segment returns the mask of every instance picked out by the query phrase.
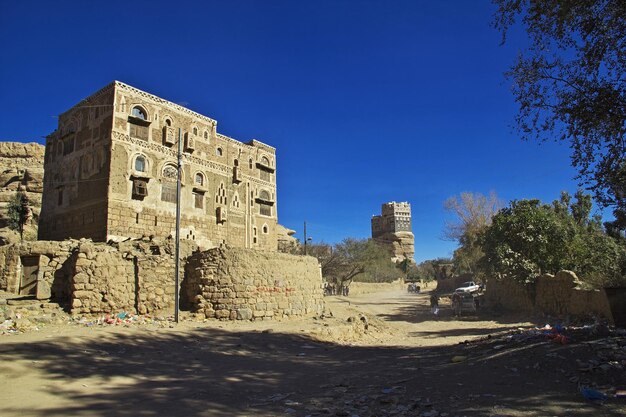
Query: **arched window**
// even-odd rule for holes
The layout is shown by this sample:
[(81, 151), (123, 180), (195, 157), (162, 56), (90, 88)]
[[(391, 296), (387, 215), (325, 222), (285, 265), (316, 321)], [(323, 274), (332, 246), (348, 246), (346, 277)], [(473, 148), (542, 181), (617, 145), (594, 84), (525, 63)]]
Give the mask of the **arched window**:
[(264, 156), (261, 159), (261, 163), (265, 166), (269, 167), (270, 166), (270, 162), (268, 158)]
[(167, 119), (165, 120), (166, 126), (171, 127), (172, 123), (170, 119)]
[(271, 216), (272, 214), (272, 205), (269, 192), (265, 190), (261, 190), (259, 194), (259, 211), (261, 215), (267, 216)]
[(178, 171), (175, 165), (169, 164), (164, 166), (162, 173), (162, 185), (161, 200), (167, 202), (176, 203), (177, 185), (177, 181)]
[(144, 120), (147, 120), (147, 116), (145, 110), (138, 106), (134, 106), (132, 110), (131, 115), (136, 118)]
[(134, 167), (135, 171), (140, 172), (146, 172), (146, 160), (144, 156), (140, 155), (136, 157)]
[(195, 127), (193, 127), (193, 135), (197, 135), (198, 133), (198, 129)]
[(264, 234), (267, 234), (269, 231), (267, 224), (264, 224), (262, 230)]
[(195, 183), (198, 185), (203, 186), (204, 184), (204, 175), (201, 173), (196, 173), (195, 178)]
[(221, 156), (223, 155), (223, 151), (222, 148), (218, 147), (216, 150), (216, 154), (217, 156)]
[(204, 136), (203, 134), (204, 139), (208, 139), (208, 131), (204, 131)]
[(237, 167), (239, 166), (238, 158), (237, 160), (235, 157), (234, 162), (234, 166)]

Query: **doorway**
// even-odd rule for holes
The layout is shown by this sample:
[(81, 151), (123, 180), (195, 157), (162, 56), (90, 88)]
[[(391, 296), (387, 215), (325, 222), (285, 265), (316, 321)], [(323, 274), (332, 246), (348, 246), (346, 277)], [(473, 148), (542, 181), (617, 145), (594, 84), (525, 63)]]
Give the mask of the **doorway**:
[(36, 295), (38, 275), (39, 271), (39, 256), (23, 256), (21, 259), (21, 270), (19, 290), (19, 295)]

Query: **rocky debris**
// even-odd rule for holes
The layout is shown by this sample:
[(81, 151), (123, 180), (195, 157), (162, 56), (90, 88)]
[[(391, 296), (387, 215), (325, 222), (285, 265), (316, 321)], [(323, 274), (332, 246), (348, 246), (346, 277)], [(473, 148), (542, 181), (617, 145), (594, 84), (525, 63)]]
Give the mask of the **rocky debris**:
[(69, 315), (56, 303), (38, 300), (32, 297), (20, 297), (15, 295), (2, 292), (0, 295), (0, 335), (22, 333), (28, 331), (38, 330), (42, 327), (48, 325), (55, 325), (68, 323), (70, 319)]
[(18, 190), (25, 191), (31, 205), (32, 216), (25, 228), (25, 238), (33, 240), (37, 235), (37, 221), (40, 213), (43, 188), (43, 171), (45, 146), (35, 143), (0, 142), (0, 245), (19, 241), (19, 235), (7, 227), (7, 211), (8, 204)]

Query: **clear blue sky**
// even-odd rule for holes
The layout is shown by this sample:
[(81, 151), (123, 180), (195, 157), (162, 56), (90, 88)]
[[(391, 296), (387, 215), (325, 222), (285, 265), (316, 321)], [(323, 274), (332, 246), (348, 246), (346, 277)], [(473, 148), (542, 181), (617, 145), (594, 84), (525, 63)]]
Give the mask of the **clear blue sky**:
[(304, 220), (314, 241), (337, 242), (346, 237), (369, 237), (371, 215), (377, 214), (383, 201), (409, 201), (412, 206), (417, 261), (450, 255), (457, 244), (441, 240), (446, 214), (441, 203), (448, 197), (466, 191), (487, 193), (494, 189), (502, 199), (538, 198), (551, 202), (563, 190), (574, 192), (577, 187), (566, 144), (521, 142), (510, 127), (517, 109), (503, 75), (525, 40), (522, 32), (514, 32), (505, 46), (500, 46), (500, 34), (489, 25), (495, 8), (489, 1), (183, 1), (58, 1), (0, 0), (0, 105), (2, 141), (39, 141), (56, 128), (56, 116), (114, 79), (125, 82), (218, 120), (218, 131), (243, 141), (256, 138), (278, 148), (278, 222), (301, 233)]

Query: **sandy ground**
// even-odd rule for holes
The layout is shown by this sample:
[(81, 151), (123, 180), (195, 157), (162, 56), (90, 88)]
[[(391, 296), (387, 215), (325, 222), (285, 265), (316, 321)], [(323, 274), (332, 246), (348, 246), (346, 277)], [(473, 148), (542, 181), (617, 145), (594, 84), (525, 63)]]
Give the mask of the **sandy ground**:
[[(328, 312), (324, 317), (277, 321), (236, 323), (213, 321), (121, 326), (95, 326), (71, 325), (49, 326), (37, 331), (0, 337), (0, 416), (313, 416), (491, 416), (625, 416), (625, 403), (613, 400), (601, 405), (585, 401), (565, 368), (575, 355), (580, 358), (591, 346), (556, 346), (545, 342), (497, 346), (485, 344), (512, 330), (533, 327), (533, 323), (510, 318), (481, 316), (455, 318), (444, 304), (440, 316), (430, 314), (427, 294), (407, 294), (405, 290), (395, 287), (346, 297), (326, 297)], [(610, 383), (625, 384), (624, 376), (616, 375)]]

